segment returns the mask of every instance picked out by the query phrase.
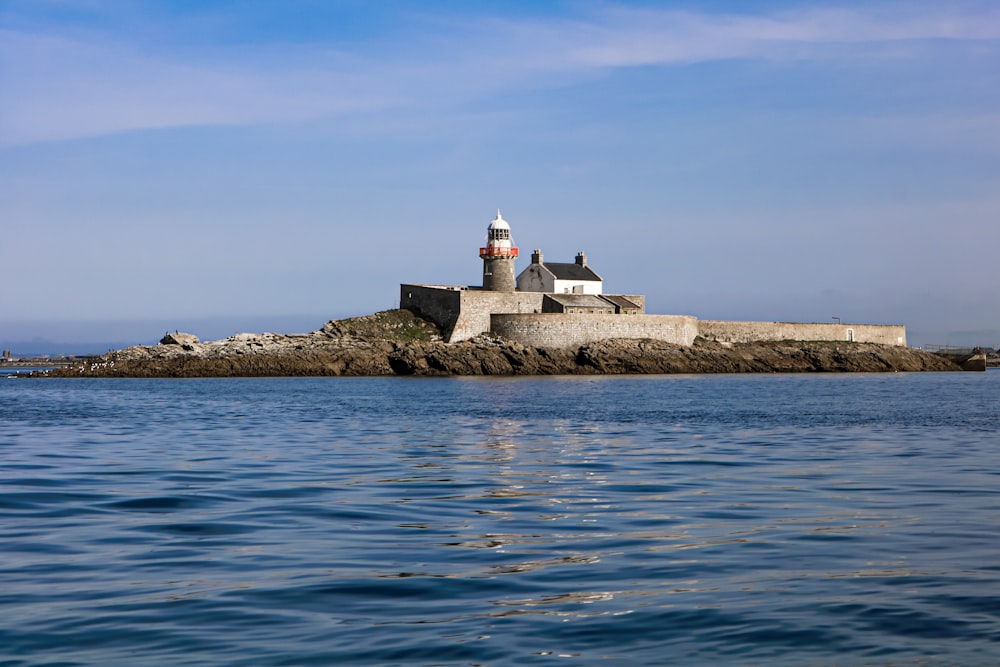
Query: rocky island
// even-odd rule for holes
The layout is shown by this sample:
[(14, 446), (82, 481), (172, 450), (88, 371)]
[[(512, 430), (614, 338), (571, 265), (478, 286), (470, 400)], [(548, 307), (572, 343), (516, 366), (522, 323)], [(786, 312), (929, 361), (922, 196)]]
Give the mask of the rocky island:
[(689, 315), (648, 314), (642, 294), (607, 294), (602, 279), (581, 250), (572, 263), (547, 261), (539, 248), (531, 253), (531, 264), (517, 276), (514, 264), (520, 253), (499, 210), (487, 227), (487, 245), (479, 248), (483, 280), (480, 286), (401, 283), (399, 309), (330, 322), (314, 332), (299, 334), (236, 334), (220, 341), (203, 342), (190, 333), (165, 334), (159, 345), (130, 347), (45, 373), (57, 377), (181, 378), (185, 377), (573, 375), (619, 374), (865, 372), (972, 370), (969, 358), (954, 358), (907, 347), (905, 326), (896, 324), (822, 323), (701, 320)]
[(321, 376), (580, 375), (612, 374), (960, 371), (958, 363), (918, 349), (889, 345), (835, 341), (783, 341), (726, 344), (700, 339), (688, 347), (651, 339), (611, 339), (574, 347), (531, 347), (486, 334), (456, 343), (444, 343), (438, 327), (406, 310), (391, 310), (360, 317), (330, 321), (317, 331), (301, 334), (238, 334), (219, 341), (203, 342), (191, 334), (166, 334), (159, 345), (131, 347), (46, 373), (52, 377), (100, 377), (151, 378)]

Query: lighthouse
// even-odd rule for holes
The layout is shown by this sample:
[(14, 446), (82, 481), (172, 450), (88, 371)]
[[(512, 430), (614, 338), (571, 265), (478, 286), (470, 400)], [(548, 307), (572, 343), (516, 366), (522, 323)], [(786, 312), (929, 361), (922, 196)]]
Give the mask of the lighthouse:
[(515, 270), (515, 261), (518, 256), (518, 248), (513, 244), (509, 224), (502, 217), (498, 208), (496, 219), (492, 220), (488, 227), (486, 247), (480, 248), (480, 256), (483, 261), (483, 290), (512, 292), (516, 290)]

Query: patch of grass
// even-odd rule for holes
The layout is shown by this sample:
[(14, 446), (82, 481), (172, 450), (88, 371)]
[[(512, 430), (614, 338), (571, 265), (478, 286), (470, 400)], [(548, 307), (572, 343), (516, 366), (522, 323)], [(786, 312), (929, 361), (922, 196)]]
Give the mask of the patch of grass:
[(400, 342), (441, 340), (440, 330), (433, 323), (418, 317), (408, 310), (394, 309), (358, 317), (328, 322), (323, 328), (329, 335), (396, 341)]

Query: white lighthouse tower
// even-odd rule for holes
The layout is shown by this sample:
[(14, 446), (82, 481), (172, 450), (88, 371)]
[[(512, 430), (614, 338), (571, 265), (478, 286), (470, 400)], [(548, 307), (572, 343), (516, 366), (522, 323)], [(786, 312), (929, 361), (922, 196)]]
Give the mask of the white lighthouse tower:
[(483, 290), (512, 292), (516, 290), (515, 268), (515, 261), (518, 256), (518, 249), (513, 243), (509, 224), (502, 217), (498, 208), (496, 218), (488, 225), (487, 242), (486, 247), (480, 249), (480, 256), (483, 260)]

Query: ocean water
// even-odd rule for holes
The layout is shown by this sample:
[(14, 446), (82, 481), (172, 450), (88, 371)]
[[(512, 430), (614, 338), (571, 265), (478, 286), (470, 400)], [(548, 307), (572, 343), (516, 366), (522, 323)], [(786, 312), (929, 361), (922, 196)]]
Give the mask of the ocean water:
[(0, 665), (994, 665), (1000, 663), (1000, 372), (938, 374), (399, 379), (0, 380)]

